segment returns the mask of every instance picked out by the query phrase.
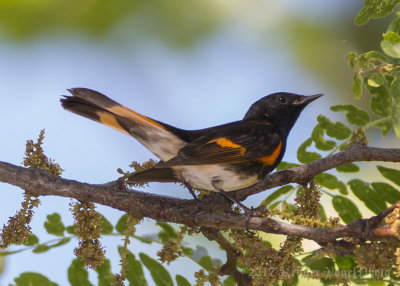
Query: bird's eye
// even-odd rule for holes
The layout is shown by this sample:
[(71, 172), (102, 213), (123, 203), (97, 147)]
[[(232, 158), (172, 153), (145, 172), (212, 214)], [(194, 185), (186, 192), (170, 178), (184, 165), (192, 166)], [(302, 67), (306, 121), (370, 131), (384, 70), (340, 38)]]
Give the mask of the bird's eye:
[(282, 96), (278, 98), (279, 102), (284, 104), (285, 102), (286, 104), (286, 98)]

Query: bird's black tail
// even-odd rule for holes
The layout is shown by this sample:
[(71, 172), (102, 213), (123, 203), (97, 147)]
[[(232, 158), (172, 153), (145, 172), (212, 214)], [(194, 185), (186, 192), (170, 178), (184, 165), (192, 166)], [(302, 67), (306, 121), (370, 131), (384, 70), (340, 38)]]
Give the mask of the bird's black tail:
[(154, 168), (140, 172), (132, 174), (131, 176), (127, 178), (126, 183), (131, 184), (143, 184), (151, 182), (182, 182), (177, 177), (172, 168)]
[(144, 145), (148, 149), (164, 161), (168, 160), (175, 156), (179, 150), (187, 143), (182, 138), (183, 130), (176, 128), (142, 115), (116, 102), (104, 95), (94, 90), (83, 88), (74, 88), (68, 90), (73, 96), (66, 96), (61, 99), (62, 106), (67, 110), (90, 119), (106, 125), (126, 134), (134, 137)]

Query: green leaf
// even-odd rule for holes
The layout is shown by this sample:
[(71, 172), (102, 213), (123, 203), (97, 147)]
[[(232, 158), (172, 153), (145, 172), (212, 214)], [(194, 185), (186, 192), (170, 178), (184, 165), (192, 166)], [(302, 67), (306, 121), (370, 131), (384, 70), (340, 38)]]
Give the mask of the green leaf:
[(212, 260), (210, 256), (202, 256), (198, 261), (199, 265), (201, 266), (208, 271), (212, 271), (213, 269), (213, 264)]
[(282, 282), (282, 286), (293, 286), (298, 285), (299, 281), (298, 274), (293, 274), (291, 278), (291, 280), (285, 280)]
[(282, 201), (277, 201), (273, 203), (267, 208), (271, 210), (272, 210), (276, 208), (281, 202), (282, 204)]
[(389, 26), (387, 30), (387, 32), (391, 31), (392, 32), (396, 32), (394, 33), (400, 34), (399, 31), (400, 33), (400, 19), (399, 15), (397, 15), (398, 17), (393, 21), (392, 22)]
[(364, 25), (369, 22), (371, 15), (372, 12), (370, 8), (365, 7), (361, 9), (357, 15), (354, 21), (354, 24), (358, 26)]
[(188, 280), (184, 277), (178, 274), (175, 277), (176, 281), (178, 286), (189, 286), (191, 285)]
[(343, 257), (342, 257), (339, 255), (335, 255), (335, 261), (338, 266), (340, 270), (347, 270), (352, 269), (356, 267), (355, 258), (354, 256), (350, 255)]
[(104, 216), (100, 214), (101, 216), (101, 225), (102, 229), (101, 233), (104, 234), (112, 234), (113, 230), (113, 226), (112, 225)]
[(68, 237), (64, 237), (59, 240), (59, 241), (54, 244), (49, 245), (50, 247), (51, 248), (52, 248), (64, 245), (68, 243), (68, 241), (69, 243), (71, 239)]
[(384, 39), (381, 43), (381, 47), (385, 54), (393, 58), (400, 58), (400, 36), (396, 33), (390, 31), (384, 34)]
[(373, 112), (377, 115), (383, 117), (389, 116), (391, 113), (391, 108), (390, 103), (391, 105), (388, 89), (384, 86), (382, 85), (378, 87), (367, 86), (367, 88), (369, 92), (372, 96), (370, 103), (370, 107), (372, 111)]
[(5, 259), (6, 261), (5, 257), (0, 257), (0, 274), (1, 276), (4, 272), (5, 268)]
[(348, 163), (335, 168), (339, 172), (350, 173), (354, 172), (358, 172), (360, 169), (356, 164), (352, 163)]
[(341, 196), (334, 196), (332, 200), (332, 204), (334, 208), (339, 215), (343, 222), (347, 224), (353, 221), (362, 217), (357, 207), (352, 201), (345, 197)]
[(236, 281), (235, 280), (232, 276), (228, 276), (228, 278), (227, 278), (223, 281), (222, 286), (234, 286), (236, 285)]
[(319, 115), (317, 119), (322, 128), (325, 130), (327, 135), (333, 138), (335, 138), (339, 140), (343, 140), (351, 136), (351, 130), (341, 122), (332, 122), (326, 117), (322, 115)]
[(380, 85), (380, 84), (373, 80), (374, 79), (368, 78), (367, 80), (367, 84), (372, 87), (379, 87)]
[(365, 11), (365, 6), (357, 15), (354, 21), (354, 24), (358, 26), (364, 25), (369, 22), (370, 18), (370, 15), (366, 9)]
[(45, 244), (38, 244), (40, 245), (36, 245), (38, 246), (31, 251), (34, 253), (42, 253), (48, 251), (51, 247)]
[(98, 276), (98, 286), (112, 286), (112, 284), (114, 280), (114, 276), (112, 272), (111, 271), (111, 267), (110, 260), (106, 259), (105, 259), (102, 265), (98, 266), (95, 270), (97, 272)]
[(24, 245), (31, 246), (39, 243), (39, 239), (36, 235), (33, 234), (29, 235), (29, 236), (27, 240), (25, 244), (24, 242)]
[(177, 238), (178, 236), (178, 235), (172, 226), (169, 224), (161, 222), (155, 223), (162, 228), (162, 231), (158, 233), (158, 235), (162, 242), (166, 242), (169, 241), (170, 238)]
[(292, 213), (293, 211), (297, 209), (297, 207), (293, 204), (289, 204), (285, 202), (284, 201), (283, 205), (282, 209), (283, 208), (285, 213)]
[[(369, 280), (367, 285), (370, 286), (382, 286), (389, 285), (385, 283), (385, 281), (377, 280), (373, 278), (373, 280)], [(390, 285), (392, 284), (388, 284)]]
[(127, 227), (127, 215), (125, 214), (123, 215), (122, 215), (120, 219), (118, 221), (115, 227), (115, 229), (116, 229), (118, 233), (123, 234)]
[(28, 272), (27, 272), (20, 274), (20, 276), (19, 277), (14, 279), (16, 286), (56, 286), (59, 284), (50, 281), (48, 278), (38, 273)]
[(321, 222), (326, 222), (327, 220), (327, 218), (325, 210), (322, 204), (319, 203), (319, 207), (320, 207), (319, 211), (319, 215)]
[(94, 285), (90, 283), (88, 279), (88, 272), (84, 267), (84, 262), (80, 259), (74, 259), (68, 269), (68, 281), (70, 282), (71, 286), (92, 286)]
[(72, 224), (71, 226), (67, 226), (66, 228), (66, 232), (73, 235), (76, 235), (75, 228)]
[[(133, 237), (143, 243), (151, 244), (154, 240), (151, 236), (146, 236), (142, 237), (142, 236), (133, 235), (132, 237)], [(154, 239), (158, 241), (158, 239), (156, 238)]]
[(397, 73), (396, 77), (395, 77), (390, 86), (390, 94), (389, 92), (392, 101), (391, 108), (391, 117), (393, 122), (393, 126), (396, 134), (399, 139), (400, 139), (400, 73)]
[(334, 175), (327, 173), (322, 173), (315, 176), (314, 179), (316, 182), (324, 187), (329, 189), (332, 190), (338, 189), (340, 193), (346, 195), (348, 192), (345, 184), (337, 179)]
[(281, 196), (285, 194), (286, 194), (292, 190), (293, 190), (293, 186), (291, 185), (287, 185), (278, 189), (272, 193), (266, 198), (264, 202), (265, 202), (265, 206), (269, 206), (271, 203)]
[(327, 257), (324, 257), (320, 259), (311, 258), (311, 259), (307, 261), (306, 266), (312, 270), (320, 272), (325, 272), (330, 271), (331, 273), (334, 269), (334, 263), (332, 259)]
[(369, 114), (365, 111), (353, 105), (348, 104), (346, 105), (339, 105), (331, 106), (331, 110), (336, 112), (339, 111), (345, 111), (346, 113), (346, 119), (347, 119), (349, 123), (360, 126), (364, 126), (368, 123), (370, 122), (370, 118)]
[(348, 58), (350, 67), (355, 68), (357, 65), (357, 54), (355, 52), (351, 52), (348, 54)]
[(392, 127), (392, 121), (390, 119), (386, 119), (384, 120), (380, 120), (375, 122), (373, 125), (374, 126), (382, 129), (382, 136), (386, 136)]
[(268, 240), (263, 240), (263, 245), (267, 248), (271, 248), (272, 246), (271, 242), (267, 241)]
[(400, 200), (400, 191), (396, 189), (392, 186), (386, 183), (380, 182), (373, 182), (372, 184), (371, 182), (371, 187), (387, 202), (391, 204), (395, 204), (396, 202)]
[(367, 78), (365, 78), (365, 83), (366, 81), (367, 86), (369, 86), (373, 88), (376, 88), (382, 86), (385, 82), (386, 81), (385, 76), (378, 72), (376, 72), (372, 74)]
[(379, 214), (382, 210), (386, 209), (386, 204), (383, 198), (376, 193), (373, 189), (370, 188), (368, 184), (363, 181), (358, 179), (354, 179), (349, 182), (348, 183), (353, 193), (372, 211), (376, 214)]
[(0, 257), (1, 257), (17, 253), (24, 251), (24, 249), (18, 249), (20, 250), (10, 251), (0, 251)]
[[(144, 274), (141, 262), (140, 261), (136, 259), (135, 255), (128, 250), (127, 251), (126, 257), (128, 262), (128, 266), (127, 270), (125, 274), (126, 279), (130, 282), (130, 285), (142, 286), (146, 286), (148, 285), (146, 280)], [(121, 256), (121, 252), (122, 248), (120, 246), (119, 251)]]
[(390, 86), (393, 81), (395, 77), (394, 76), (390, 74), (386, 74), (385, 77), (388, 84)]
[(388, 15), (393, 11), (395, 7), (399, 2), (398, 0), (385, 1), (377, 0), (364, 0), (364, 6), (359, 12), (356, 17), (354, 21), (354, 24), (360, 26), (366, 24), (370, 19), (371, 18), (375, 19), (384, 17)]
[(400, 170), (393, 169), (381, 166), (377, 166), (378, 169), (382, 176), (391, 181), (397, 185), (400, 186)]
[(292, 168), (300, 166), (299, 164), (284, 162), (286, 161), (281, 161), (281, 163), (277, 166), (276, 170), (283, 170)]
[[(370, 51), (363, 54), (359, 55), (357, 59), (358, 65), (360, 69), (365, 70), (375, 69), (379, 66), (386, 64), (388, 60), (386, 56), (378, 52), (374, 51)], [(366, 86), (368, 87), (367, 83)]]
[(51, 249), (52, 248), (56, 247), (61, 246), (68, 243), (71, 239), (68, 237), (63, 237), (61, 238), (53, 244), (48, 243), (46, 244), (39, 244), (34, 248), (32, 252), (35, 253), (42, 253), (47, 251)]
[(181, 246), (181, 249), (183, 253), (187, 256), (191, 257), (193, 254), (193, 249), (189, 247)]
[(362, 82), (361, 71), (355, 73), (352, 84), (352, 91), (355, 98), (358, 99), (361, 97), (362, 93)]
[(313, 139), (309, 138), (300, 146), (297, 152), (297, 157), (300, 162), (304, 164), (307, 164), (312, 162), (321, 158), (321, 155), (317, 153), (311, 152), (306, 151), (307, 147), (311, 146), (312, 140)]
[(312, 132), (311, 138), (315, 143), (315, 147), (320, 150), (324, 151), (328, 151), (333, 149), (336, 145), (336, 142), (328, 140), (328, 141), (324, 139), (324, 130), (320, 124), (317, 124), (314, 128)]
[(302, 264), (303, 263), (306, 263), (311, 259), (313, 258), (316, 252), (317, 251), (313, 251), (313, 254), (307, 255), (301, 259)]
[(49, 234), (52, 234), (58, 236), (63, 236), (64, 234), (65, 227), (61, 220), (61, 216), (57, 213), (54, 213), (50, 215), (47, 215), (47, 221), (45, 221), (44, 226), (46, 230)]
[[(389, 116), (391, 112), (390, 100), (388, 92), (386, 91), (387, 92), (383, 92), (378, 95), (373, 95), (370, 102), (370, 107), (373, 112), (377, 115), (383, 117)], [(385, 90), (387, 89), (384, 87), (380, 87), (380, 89)]]
[(150, 272), (151, 275), (154, 281), (157, 286), (173, 286), (173, 282), (171, 277), (168, 271), (157, 261), (147, 255), (143, 253), (139, 253), (139, 256), (142, 262)]

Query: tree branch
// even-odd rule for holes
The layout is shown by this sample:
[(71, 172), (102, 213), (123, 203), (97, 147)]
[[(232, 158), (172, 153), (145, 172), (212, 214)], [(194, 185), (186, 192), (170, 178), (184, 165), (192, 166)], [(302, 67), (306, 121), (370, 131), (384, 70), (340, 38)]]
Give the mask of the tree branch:
[(315, 176), (323, 172), (348, 163), (366, 161), (396, 162), (400, 162), (400, 148), (384, 148), (370, 147), (360, 143), (354, 143), (346, 150), (318, 160), (308, 164), (293, 168), (276, 172), (269, 175), (264, 179), (256, 184), (245, 189), (240, 190), (233, 192), (229, 192), (238, 200), (242, 200), (253, 194), (259, 193), (260, 191), (284, 185), (290, 183), (297, 183), (301, 185), (304, 185), (311, 181)]
[[(74, 198), (82, 201), (99, 203), (122, 211), (139, 215), (159, 221), (164, 221), (185, 224), (189, 226), (216, 227), (221, 228), (244, 229), (247, 221), (249, 229), (257, 230), (272, 233), (297, 236), (313, 240), (319, 243), (327, 243), (343, 237), (353, 237), (365, 240), (377, 236), (394, 235), (389, 231), (383, 229), (379, 231), (375, 229), (383, 218), (392, 211), (395, 206), (391, 207), (381, 215), (366, 219), (357, 220), (345, 226), (323, 229), (318, 229), (276, 221), (270, 218), (253, 217), (249, 219), (245, 215), (237, 214), (225, 214), (217, 212), (227, 209), (227, 202), (225, 198), (217, 193), (202, 199), (203, 209), (195, 200), (188, 200), (153, 194), (126, 189), (123, 184), (117, 181), (99, 185), (83, 183), (62, 178), (37, 169), (29, 169), (17, 166), (4, 162), (0, 162), (0, 181), (17, 186), (36, 196), (44, 196), (51, 195)], [(234, 192), (237, 199), (243, 199), (252, 194), (274, 187), (292, 183), (306, 184), (317, 174), (346, 163), (358, 161), (375, 161), (400, 162), (400, 149), (389, 149), (369, 147), (356, 142), (347, 150), (319, 160), (309, 164), (271, 174), (259, 183), (248, 188)]]
[(225, 251), (227, 255), (227, 262), (221, 267), (220, 271), (220, 275), (231, 275), (235, 280), (239, 286), (251, 285), (251, 278), (248, 274), (240, 272), (237, 268), (237, 258), (240, 254), (238, 250), (224, 237), (220, 231), (214, 228), (202, 228), (202, 232), (207, 239), (216, 241)]

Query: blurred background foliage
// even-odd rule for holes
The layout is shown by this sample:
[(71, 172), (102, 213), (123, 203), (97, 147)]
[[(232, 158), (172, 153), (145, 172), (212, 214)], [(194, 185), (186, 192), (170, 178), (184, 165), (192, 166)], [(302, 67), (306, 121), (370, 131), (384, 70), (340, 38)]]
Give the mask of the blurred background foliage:
[(270, 40), (268, 30), (275, 29), (293, 54), (293, 58), (300, 65), (338, 93), (344, 95), (348, 93), (348, 87), (351, 81), (351, 70), (342, 69), (347, 63), (346, 54), (351, 51), (362, 52), (379, 49), (380, 36), (392, 18), (388, 17), (383, 20), (373, 22), (361, 28), (353, 25), (354, 16), (361, 7), (360, 3), (338, 3), (336, 9), (329, 13), (330, 7), (321, 10), (320, 15), (309, 15), (306, 10), (294, 11), (301, 1), (295, 1), (290, 17), (285, 17), (282, 7), (291, 5), (287, 1), (277, 4), (270, 1), (256, 1), (250, 4), (244, 1), (230, 1), (226, 0), (210, 1), (157, 0), (143, 1), (119, 0), (115, 1), (91, 0), (78, 1), (46, 0), (0, 0), (0, 36), (2, 41), (20, 45), (35, 41), (50, 41), (77, 35), (89, 40), (109, 44), (120, 45), (148, 39), (177, 50), (194, 49), (204, 41), (216, 35), (228, 27), (245, 27), (244, 33), (256, 33), (261, 38), (265, 35), (265, 42)]
[(95, 40), (104, 40), (111, 34), (114, 29), (123, 23), (126, 29), (124, 35), (126, 41), (137, 40), (139, 35), (151, 35), (169, 43), (181, 47), (193, 45), (216, 29), (220, 22), (223, 10), (211, 1), (201, 1), (197, 0), (191, 1), (173, 0), (169, 1), (155, 0), (147, 1), (141, 0), (137, 1), (125, 0), (112, 1), (92, 0), (79, 1), (45, 0), (32, 1), (28, 0), (10, 1), (0, 1), (0, 19), (2, 34), (7, 40), (24, 41), (34, 40), (42, 36), (57, 35), (61, 32), (72, 33), (77, 33)]

